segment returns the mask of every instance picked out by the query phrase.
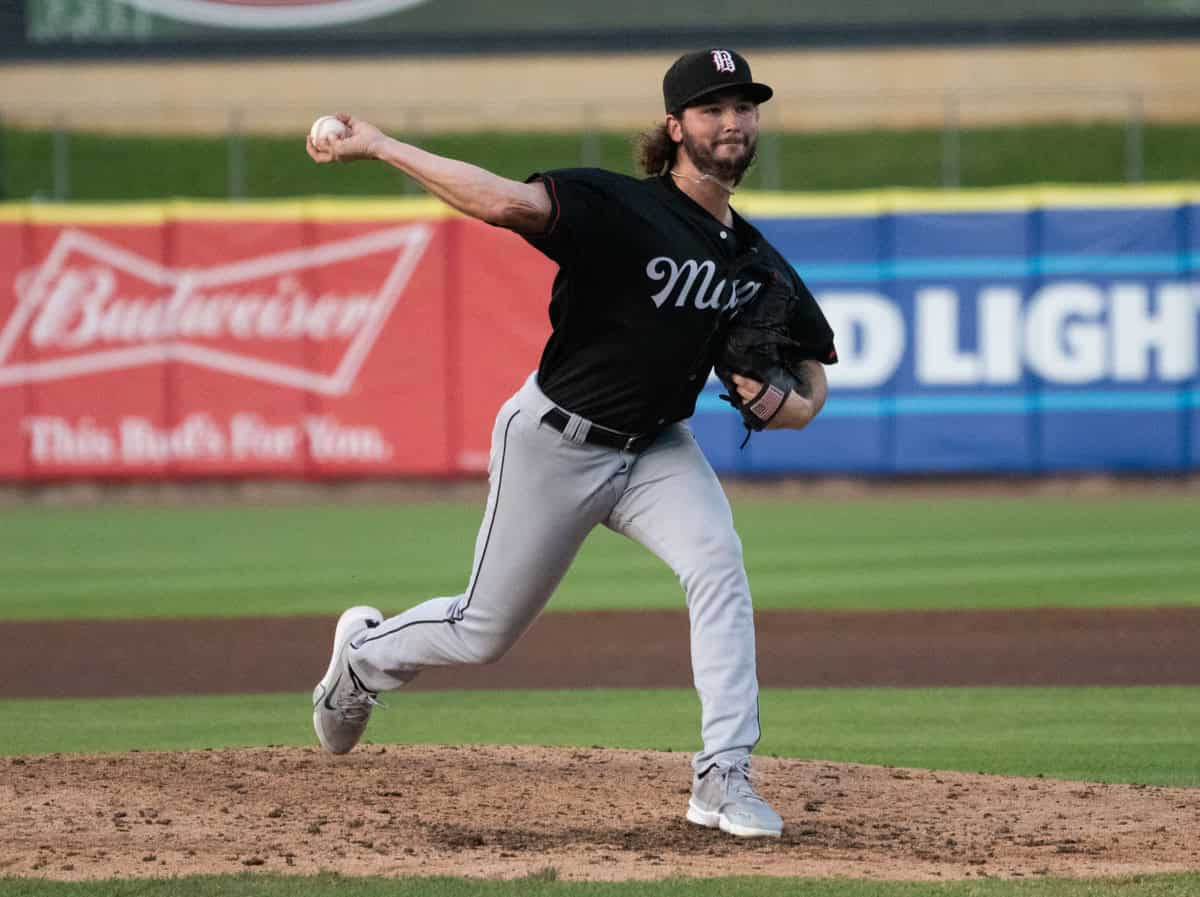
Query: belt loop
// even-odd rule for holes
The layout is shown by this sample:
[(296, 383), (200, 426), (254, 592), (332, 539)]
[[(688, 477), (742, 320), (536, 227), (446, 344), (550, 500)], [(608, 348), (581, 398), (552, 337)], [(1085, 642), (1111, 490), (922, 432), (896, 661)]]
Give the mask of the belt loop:
[(577, 414), (571, 413), (569, 415), (567, 423), (563, 430), (564, 437), (573, 443), (581, 445), (585, 443), (587, 439), (588, 433), (591, 428), (591, 422)]

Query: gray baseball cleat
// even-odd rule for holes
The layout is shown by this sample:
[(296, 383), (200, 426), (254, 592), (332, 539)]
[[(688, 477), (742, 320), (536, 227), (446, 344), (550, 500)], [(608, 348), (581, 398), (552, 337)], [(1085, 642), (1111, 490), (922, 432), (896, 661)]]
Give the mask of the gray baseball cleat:
[(714, 764), (694, 778), (692, 795), (689, 801), (687, 818), (691, 823), (722, 830), (738, 837), (781, 837), (783, 821), (767, 802), (755, 792), (750, 781), (750, 761), (747, 757), (734, 764)]
[(345, 611), (339, 618), (335, 632), (332, 658), (328, 670), (313, 692), (313, 724), (320, 743), (327, 751), (336, 754), (346, 754), (356, 745), (366, 728), (372, 708), (378, 704), (377, 694), (367, 689), (348, 664), (348, 649), (353, 638), (381, 624), (383, 615), (377, 608), (366, 606), (356, 606)]

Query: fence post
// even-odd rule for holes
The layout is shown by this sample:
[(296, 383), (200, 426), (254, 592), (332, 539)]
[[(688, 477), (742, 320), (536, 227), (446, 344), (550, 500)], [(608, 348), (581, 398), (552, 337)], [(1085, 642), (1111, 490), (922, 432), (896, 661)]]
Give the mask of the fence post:
[(71, 166), (69, 133), (64, 121), (61, 117), (56, 120), (55, 127), (52, 138), (52, 160), (53, 196), (56, 201), (65, 201), (70, 198), (71, 190)]
[(599, 138), (595, 128), (597, 119), (594, 107), (590, 106), (583, 106), (583, 125), (580, 132), (579, 158), (581, 167), (600, 167), (603, 163), (603, 152)]
[(959, 116), (959, 96), (954, 93), (946, 93), (943, 104), (942, 153), (941, 177), (943, 189), (955, 189), (961, 186), (961, 136)]
[(230, 200), (244, 199), (246, 195), (246, 169), (245, 146), (242, 136), (242, 109), (235, 107), (229, 109), (227, 132), (227, 195)]
[(1125, 176), (1127, 181), (1138, 182), (1144, 180), (1144, 101), (1141, 92), (1135, 91), (1128, 94), (1128, 112), (1125, 128)]
[(781, 121), (776, 109), (769, 106), (769, 122), (766, 134), (760, 137), (759, 150), (760, 186), (762, 190), (777, 191), (782, 189), (781, 145), (783, 138)]

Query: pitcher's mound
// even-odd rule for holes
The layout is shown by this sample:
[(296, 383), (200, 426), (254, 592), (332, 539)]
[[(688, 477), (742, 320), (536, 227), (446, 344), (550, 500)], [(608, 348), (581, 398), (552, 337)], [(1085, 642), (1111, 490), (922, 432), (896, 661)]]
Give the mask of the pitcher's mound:
[(554, 870), (559, 878), (607, 880), (677, 876), (762, 875), (930, 880), (983, 876), (1092, 876), (1175, 871), (1200, 868), (1200, 790), (1105, 785), (764, 758), (754, 759), (757, 785), (786, 820), (782, 839), (742, 840), (688, 824), (683, 818), (690, 787), (689, 754), (660, 752), (517, 747), (365, 746), (338, 759), (312, 749), (276, 748), (106, 755), (57, 755), (0, 759), (0, 874), (68, 879), (242, 872), (251, 869), (304, 874), (327, 871), (351, 875), (455, 875), (517, 877)]

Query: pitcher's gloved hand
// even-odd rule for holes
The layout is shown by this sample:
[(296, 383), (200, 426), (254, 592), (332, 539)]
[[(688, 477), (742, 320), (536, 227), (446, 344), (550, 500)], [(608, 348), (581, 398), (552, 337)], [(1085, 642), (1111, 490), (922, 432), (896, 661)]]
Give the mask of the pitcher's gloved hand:
[[(816, 359), (829, 343), (831, 335), (824, 320), (815, 321), (810, 309), (815, 307), (807, 297), (801, 297), (777, 271), (765, 271), (763, 275), (763, 286), (750, 301), (733, 309), (723, 324), (714, 366), (715, 373), (729, 392), (721, 396), (738, 410), (748, 431), (763, 430), (778, 413), (791, 393), (803, 380), (801, 365), (805, 360)], [(748, 399), (742, 396), (733, 378), (734, 373), (758, 382), (762, 385), (756, 396)]]

